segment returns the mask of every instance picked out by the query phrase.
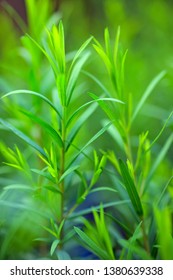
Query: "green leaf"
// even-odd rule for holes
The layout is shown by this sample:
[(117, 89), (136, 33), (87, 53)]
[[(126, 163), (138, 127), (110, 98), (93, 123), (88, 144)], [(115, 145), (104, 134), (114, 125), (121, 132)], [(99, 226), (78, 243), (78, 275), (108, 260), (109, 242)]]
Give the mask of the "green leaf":
[(32, 147), (36, 150), (46, 158), (47, 157), (46, 154), (42, 148), (27, 136), (21, 131), (19, 130), (9, 123), (0, 118), (0, 122), (2, 123), (4, 127), (8, 128), (10, 130), (20, 138), (25, 141), (28, 145)]
[(54, 240), (51, 246), (50, 253), (51, 257), (53, 255), (57, 247), (60, 242), (60, 240)]
[(108, 97), (112, 97), (111, 96), (109, 92), (99, 79), (98, 79), (93, 75), (90, 73), (86, 71), (82, 70), (82, 74), (83, 73), (87, 76), (91, 78), (92, 80), (96, 82), (96, 84), (100, 85), (99, 86)]
[(118, 240), (118, 241), (122, 247), (127, 249), (133, 251), (134, 254), (138, 256), (143, 260), (152, 260), (151, 256), (146, 252), (147, 251), (142, 248), (138, 246), (140, 245), (138, 245), (130, 244), (129, 241), (121, 239)]
[(74, 66), (68, 81), (66, 92), (68, 100), (67, 101), (67, 105), (69, 104), (75, 87), (78, 77), (85, 62), (87, 61), (90, 54), (91, 53), (85, 53), (80, 59), (80, 60), (76, 62), (75, 66)]
[(148, 150), (151, 149), (151, 148), (159, 138), (163, 132), (167, 125), (169, 121), (173, 114), (173, 111), (172, 111), (165, 122), (162, 128), (158, 134), (152, 142), (148, 149)]
[(106, 187), (102, 186), (104, 187), (98, 187), (94, 189), (93, 189), (89, 192), (92, 193), (103, 191), (103, 192), (107, 191), (117, 193), (117, 190), (114, 189), (110, 187)]
[(74, 157), (70, 163), (69, 166), (71, 166), (71, 165), (84, 150), (89, 146), (98, 138), (108, 129), (111, 124), (112, 126), (112, 122), (109, 122), (109, 123), (95, 134), (83, 147)]
[(20, 112), (21, 112), (27, 116), (32, 120), (38, 124), (42, 127), (48, 132), (51, 137), (52, 135), (53, 141), (54, 139), (57, 144), (58, 142), (61, 148), (62, 146), (62, 141), (61, 137), (56, 130), (47, 123), (40, 118), (28, 111), (24, 110), (20, 110)]
[(57, 233), (52, 230), (49, 228), (45, 226), (41, 226), (44, 230), (48, 232), (52, 235), (57, 238)]
[(132, 119), (131, 121), (133, 122), (140, 110), (144, 104), (149, 95), (151, 94), (154, 89), (161, 79), (165, 76), (166, 72), (167, 71), (163, 71), (157, 75), (151, 82), (142, 96), (142, 97), (137, 106), (133, 114)]
[(146, 184), (145, 184), (146, 186), (144, 190), (145, 192), (147, 188), (147, 187), (149, 184), (149, 182), (154, 174), (159, 165), (162, 161), (172, 144), (173, 140), (173, 134), (171, 134), (164, 145), (159, 152), (156, 159), (152, 165), (151, 169), (146, 180)]
[(131, 246), (135, 245), (137, 239), (139, 239), (141, 230), (141, 226), (143, 222), (142, 220), (137, 226), (135, 229), (135, 230), (132, 236), (130, 237), (129, 242), (129, 247), (128, 252), (127, 259), (130, 260), (133, 258), (133, 250), (131, 250)]
[(32, 213), (36, 213), (36, 214), (45, 218), (49, 218), (50, 216), (50, 214), (48, 212), (44, 211), (44, 212), (40, 210), (41, 211), (35, 210), (37, 209), (33, 207), (28, 205), (19, 203), (11, 202), (5, 200), (1, 200), (0, 198), (0, 206), (2, 210), (2, 207), (7, 207), (7, 209), (12, 208), (19, 210), (19, 209), (23, 211), (25, 210), (29, 212), (30, 214)]
[(62, 194), (62, 193), (59, 189), (52, 186), (49, 186), (47, 185), (42, 187), (54, 193), (58, 193)]
[(160, 246), (159, 249), (161, 259), (166, 260), (172, 260), (173, 258), (173, 247), (172, 228), (172, 214), (170, 213), (170, 209), (167, 207), (163, 209), (162, 210), (155, 207), (154, 210), (155, 221), (156, 221), (158, 232), (158, 242)]
[(143, 216), (143, 210), (140, 198), (137, 191), (136, 187), (130, 175), (127, 167), (121, 159), (119, 159), (119, 163), (122, 177), (123, 177), (124, 182), (126, 189), (128, 193), (133, 206), (137, 214), (141, 217)]
[(96, 43), (97, 44), (93, 44), (93, 46), (96, 51), (104, 63), (106, 67), (109, 74), (111, 73), (112, 67), (110, 60), (107, 55), (103, 49), (100, 45), (99, 43), (98, 45), (98, 41), (94, 40)]
[(104, 32), (104, 36), (105, 42), (106, 52), (109, 58), (111, 59), (112, 57), (111, 51), (110, 36), (108, 28), (106, 28)]
[(33, 91), (27, 90), (14, 90), (16, 91), (12, 91), (4, 95), (0, 98), (1, 99), (8, 97), (12, 95), (21, 94), (26, 94), (35, 96), (41, 99), (46, 102), (49, 106), (53, 108), (54, 110), (59, 116), (61, 119), (61, 116), (58, 110), (50, 100), (43, 95), (39, 93)]
[[(100, 205), (96, 205), (98, 206), (94, 206), (91, 208), (87, 208), (84, 210), (82, 210), (72, 214), (69, 218), (72, 219), (76, 217), (79, 217), (93, 212), (94, 209), (98, 210), (100, 209)], [(122, 201), (115, 201), (107, 203), (103, 203), (102, 206), (104, 208), (112, 207), (122, 205), (126, 204), (125, 205), (130, 203), (130, 200), (124, 200)]]
[(123, 105), (123, 102), (117, 99), (113, 98), (100, 98), (98, 97), (94, 100), (92, 100), (86, 103), (81, 106), (74, 112), (73, 113), (68, 120), (66, 126), (70, 126), (69, 125), (75, 116), (83, 109), (93, 103), (98, 102), (99, 104), (99, 101), (108, 101), (122, 103)]
[(117, 64), (118, 54), (119, 41), (120, 37), (120, 26), (118, 26), (117, 32), (115, 40), (114, 49), (114, 64), (116, 65)]
[(67, 169), (62, 175), (59, 179), (59, 183), (63, 181), (65, 178), (67, 176), (72, 173), (72, 172), (80, 167), (80, 165), (75, 165), (77, 166), (73, 166)]
[[(124, 142), (120, 133), (116, 126), (112, 126), (110, 127), (109, 127), (107, 131), (111, 136), (117, 143), (121, 149), (122, 150), (124, 150)], [(103, 126), (107, 123), (106, 122), (104, 119), (102, 122)]]
[(80, 129), (85, 123), (95, 110), (97, 106), (97, 104), (94, 104), (92, 105), (86, 110), (84, 112), (77, 120), (73, 126), (68, 136), (67, 141), (66, 152), (72, 143), (77, 134)]
[(91, 238), (86, 235), (83, 231), (76, 227), (74, 227), (74, 228), (76, 232), (84, 243), (86, 248), (91, 251), (95, 254), (101, 259), (103, 260), (107, 260), (109, 259), (109, 255), (94, 242)]
[(18, 190), (29, 191), (33, 192), (35, 190), (31, 187), (26, 185), (18, 184), (14, 184), (12, 185), (6, 186), (5, 185), (4, 190)]
[(80, 56), (81, 54), (89, 44), (91, 41), (92, 39), (93, 41), (93, 37), (90, 37), (89, 39), (84, 42), (75, 55), (72, 62), (69, 70), (69, 74), (68, 74), (69, 76), (71, 72), (73, 67), (75, 64), (77, 60)]
[(56, 183), (55, 179), (51, 176), (49, 172), (45, 172), (44, 170), (32, 169), (31, 170), (31, 171), (39, 175), (44, 177), (50, 181), (54, 183)]
[(165, 193), (169, 186), (171, 186), (171, 184), (173, 181), (173, 176), (171, 176), (171, 177), (166, 184), (161, 193), (157, 201), (156, 205), (160, 206), (161, 202), (162, 202), (162, 198), (163, 198)]

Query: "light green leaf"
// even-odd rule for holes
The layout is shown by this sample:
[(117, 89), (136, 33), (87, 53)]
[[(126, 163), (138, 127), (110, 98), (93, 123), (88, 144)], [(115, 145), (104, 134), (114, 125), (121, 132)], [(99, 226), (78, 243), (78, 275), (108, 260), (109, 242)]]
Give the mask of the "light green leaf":
[(52, 186), (49, 186), (47, 185), (42, 187), (54, 193), (58, 193), (62, 194), (62, 193), (59, 189)]
[(109, 123), (95, 134), (83, 147), (75, 156), (72, 160), (70, 164), (69, 165), (70, 167), (71, 165), (84, 150), (89, 146), (103, 134), (110, 126), (111, 124), (112, 126), (112, 122), (109, 122)]
[(62, 141), (61, 137), (56, 130), (47, 123), (40, 118), (28, 111), (24, 110), (20, 110), (20, 112), (21, 112), (27, 116), (32, 120), (37, 123), (42, 127), (48, 132), (51, 137), (52, 135), (53, 141), (54, 139), (57, 144), (58, 142), (61, 148), (62, 146)]
[(56, 232), (55, 232), (49, 228), (45, 226), (41, 226), (44, 230), (48, 232), (53, 236), (57, 238), (57, 236)]
[[(98, 205), (91, 208), (88, 208), (84, 210), (82, 210), (72, 214), (69, 218), (72, 219), (76, 217), (79, 217), (93, 212), (94, 209), (98, 210), (100, 209), (100, 205)], [(124, 200), (122, 201), (115, 201), (107, 203), (103, 203), (102, 206), (104, 208), (112, 207), (121, 205), (125, 205), (130, 203), (130, 200)]]
[(69, 71), (69, 76), (71, 72), (73, 67), (75, 64), (77, 60), (80, 56), (81, 54), (89, 44), (93, 38), (94, 37), (90, 37), (89, 39), (84, 42), (75, 55), (71, 64)]
[(109, 259), (109, 255), (94, 242), (91, 238), (86, 235), (83, 231), (76, 227), (74, 227), (74, 228), (76, 232), (84, 243), (86, 248), (93, 252), (95, 254), (101, 259), (103, 260), (107, 260)]
[(58, 110), (50, 100), (43, 95), (39, 93), (33, 91), (27, 90), (14, 90), (16, 91), (12, 91), (4, 95), (0, 98), (1, 99), (8, 97), (12, 95), (19, 94), (26, 94), (35, 96), (41, 99), (51, 106), (54, 110), (59, 116), (61, 119), (61, 116)]
[(119, 43), (120, 35), (120, 26), (118, 26), (117, 32), (115, 40), (114, 49), (114, 64), (116, 65), (117, 64), (118, 52)]
[[(97, 44), (93, 44), (93, 46), (96, 51), (97, 52), (104, 63), (106, 67), (109, 74), (111, 73), (112, 67), (111, 63), (107, 55), (104, 51), (102, 47), (98, 46), (98, 44), (96, 45)], [(96, 39), (95, 42), (97, 43)]]
[(73, 166), (67, 169), (62, 175), (59, 180), (59, 183), (63, 181), (65, 178), (67, 176), (73, 172), (75, 170), (79, 168), (79, 165), (75, 165), (77, 166)]
[(92, 193), (103, 191), (105, 191), (103, 192), (107, 191), (118, 193), (116, 192), (118, 191), (110, 187), (106, 187), (102, 186), (104, 187), (98, 187), (94, 189), (93, 189), (89, 192)]
[(77, 120), (73, 126), (68, 136), (67, 141), (66, 152), (72, 143), (78, 132), (82, 126), (84, 123), (85, 125), (85, 123), (95, 110), (97, 106), (97, 104), (94, 104), (92, 105), (86, 110), (84, 112)]
[(71, 122), (73, 119), (81, 110), (90, 105), (93, 103), (98, 102), (99, 104), (99, 101), (107, 101), (121, 103), (123, 104), (123, 102), (118, 99), (112, 98), (98, 98), (100, 97), (96, 98), (95, 100), (92, 100), (86, 103), (81, 106), (74, 112), (73, 113), (68, 120), (66, 126), (68, 127)]
[(67, 95), (68, 100), (67, 101), (67, 105), (69, 104), (75, 87), (78, 77), (85, 62), (87, 61), (90, 54), (90, 53), (86, 52), (88, 53), (83, 54), (83, 56), (78, 60), (74, 66), (69, 78), (67, 85), (66, 93)]
[(33, 192), (35, 190), (31, 187), (26, 185), (18, 184), (14, 184), (12, 185), (11, 185), (4, 187), (4, 190), (18, 190), (29, 191)]
[(152, 165), (151, 169), (146, 180), (146, 184), (145, 184), (146, 186), (144, 190), (145, 192), (147, 188), (147, 187), (149, 184), (149, 182), (154, 174), (159, 165), (162, 161), (172, 144), (173, 140), (173, 134), (171, 134), (164, 145), (160, 150), (158, 154), (156, 159)]
[(106, 88), (101, 82), (100, 80), (95, 77), (95, 76), (90, 73), (86, 71), (82, 70), (82, 74), (83, 73), (87, 76), (91, 78), (92, 80), (96, 82), (96, 84), (100, 85), (99, 86), (108, 97), (112, 97), (111, 96), (109, 92)]
[(46, 158), (47, 157), (46, 154), (42, 148), (27, 136), (21, 131), (14, 127), (14, 126), (7, 122), (2, 119), (0, 119), (0, 121), (3, 125), (5, 127), (9, 129), (10, 130), (19, 137), (23, 140), (30, 146), (34, 148), (36, 150)]
[(60, 240), (54, 240), (51, 246), (50, 253), (51, 257), (53, 255), (57, 247), (60, 242)]
[(50, 175), (50, 173), (43, 170), (33, 169), (31, 169), (31, 171), (39, 175), (44, 177), (50, 181), (54, 183), (56, 183), (55, 179)]
[(132, 119), (131, 121), (133, 122), (140, 110), (144, 104), (149, 95), (151, 94), (154, 89), (161, 79), (165, 76), (166, 72), (167, 71), (163, 71), (157, 75), (151, 82), (142, 96), (142, 97), (137, 106), (133, 114)]
[(173, 114), (173, 111), (172, 111), (165, 122), (162, 128), (158, 134), (152, 142), (148, 149), (148, 150), (151, 149), (151, 148), (159, 138), (163, 132), (167, 125), (169, 121)]

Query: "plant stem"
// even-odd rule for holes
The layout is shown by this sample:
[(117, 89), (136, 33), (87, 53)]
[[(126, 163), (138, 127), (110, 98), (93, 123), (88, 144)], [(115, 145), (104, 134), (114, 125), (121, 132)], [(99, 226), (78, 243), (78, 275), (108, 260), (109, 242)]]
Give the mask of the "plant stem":
[(149, 252), (150, 254), (150, 250), (149, 246), (148, 239), (146, 232), (144, 218), (142, 218), (142, 223), (141, 228), (142, 226), (143, 239), (144, 243), (144, 247), (148, 254)]
[[(63, 112), (61, 126), (62, 124), (61, 130), (62, 128), (62, 142), (61, 155), (60, 170), (59, 179), (62, 176), (65, 171), (65, 152), (66, 128), (66, 108), (67, 107), (63, 106)], [(65, 188), (64, 181), (63, 179), (61, 183), (60, 183), (61, 197), (60, 215), (60, 224), (63, 221), (64, 217), (64, 194)], [(61, 240), (63, 236), (63, 229), (61, 232)]]

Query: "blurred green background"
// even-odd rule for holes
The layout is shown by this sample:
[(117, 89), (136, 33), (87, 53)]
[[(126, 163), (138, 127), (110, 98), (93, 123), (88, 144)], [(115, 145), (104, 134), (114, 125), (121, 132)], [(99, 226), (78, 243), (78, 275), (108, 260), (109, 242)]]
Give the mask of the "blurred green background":
[[(152, 78), (159, 72), (164, 69), (168, 71), (167, 78), (162, 83), (157, 93), (153, 94), (151, 98), (153, 106), (163, 107), (160, 113), (155, 114), (155, 110), (149, 110), (147, 106), (143, 111), (143, 120), (141, 119), (142, 125), (146, 120), (147, 116), (151, 114), (155, 118), (159, 119), (167, 116), (165, 112), (173, 107), (170, 101), (173, 83), (172, 80), (173, 56), (172, 51), (173, 40), (172, 31), (173, 25), (172, 21), (173, 1), (156, 0), (152, 1), (139, 1), (135, 0), (131, 1), (121, 0), (91, 0), (87, 1), (81, 0), (63, 0), (59, 1), (51, 1), (55, 10), (58, 8), (60, 15), (63, 19), (66, 37), (66, 46), (67, 52), (77, 49), (83, 41), (91, 35), (95, 36), (102, 41), (103, 37), (103, 29), (108, 26), (113, 39), (119, 24), (121, 28), (121, 41), (123, 50), (128, 49), (128, 53), (126, 65), (126, 80), (127, 90), (135, 95), (136, 98), (139, 98)], [(15, 73), (17, 74), (19, 66), (22, 67), (22, 62), (16, 66), (16, 58), (15, 54), (16, 48), (21, 46), (20, 37), (23, 33), (20, 26), (15, 22), (18, 20), (11, 19), (7, 15), (2, 6), (0, 18), (2, 27), (0, 33), (1, 44), (0, 48), (1, 68), (1, 74), (4, 73), (11, 83), (12, 88), (20, 88), (17, 75), (13, 78)], [(27, 23), (24, 0), (18, 1), (0, 1), (3, 2), (9, 2), (17, 11)], [(1, 91), (5, 91), (9, 89), (9, 85), (3, 80), (1, 83)], [(98, 61), (93, 61), (92, 64), (94, 71), (99, 71), (98, 66), (95, 70), (94, 65)], [(11, 69), (7, 69), (7, 63), (8, 61), (10, 66), (14, 65)], [(106, 83), (106, 76), (103, 72), (103, 77)], [(3, 60), (6, 65), (3, 67)]]
[[(157, 0), (135, 0), (131, 1), (125, 0), (66, 0), (56, 1), (52, 1), (52, 10), (58, 12), (59, 16), (63, 21), (66, 39), (66, 49), (67, 53), (79, 48), (84, 41), (91, 35), (95, 36), (99, 40), (103, 43), (103, 31), (105, 27), (109, 28), (113, 41), (119, 25), (121, 29), (121, 35), (120, 39), (122, 51), (128, 50), (125, 72), (126, 90), (132, 93), (133, 97), (134, 103), (138, 101), (149, 83), (160, 71), (165, 70), (167, 71), (166, 77), (161, 81), (147, 101), (141, 112), (140, 116), (133, 126), (133, 133), (134, 137), (144, 131), (149, 130), (149, 139), (154, 139), (162, 127), (164, 122), (171, 112), (173, 105), (173, 34), (172, 36), (173, 24), (172, 18), (173, 10), (173, 1)], [(35, 75), (32, 71), (32, 62), (27, 60), (26, 56), (23, 52), (21, 38), (24, 32), (28, 32), (31, 36), (39, 36), (39, 32), (44, 26), (38, 27), (38, 33), (34, 35), (34, 29), (29, 25), (25, 8), (25, 0), (15, 1), (1, 1), (3, 5), (8, 3), (14, 7), (17, 14), (12, 18), (10, 10), (7, 6), (1, 6), (0, 19), (1, 26), (0, 31), (0, 95), (11, 90), (24, 88), (37, 91), (48, 92), (51, 87), (51, 76), (48, 84), (44, 77), (44, 60), (39, 56), (34, 68), (40, 72), (36, 83), (31, 77)], [(11, 212), (7, 213), (4, 210), (0, 221), (3, 225), (6, 215), (11, 215), (9, 222), (6, 226), (6, 230), (11, 233), (5, 241), (1, 252), (1, 258), (21, 258), (26, 249), (25, 258), (34, 257), (28, 253), (32, 244), (32, 239), (40, 234), (40, 229), (34, 220), (34, 215), (28, 218), (28, 212), (21, 214), (19, 210), (15, 213), (15, 219), (18, 223), (14, 222)], [(95, 75), (101, 77), (103, 83), (111, 90), (111, 86), (101, 61), (93, 54), (85, 68)], [(167, 157), (159, 167), (157, 182), (165, 182), (172, 175), (172, 168), (173, 148), (171, 148)], [(116, 149), (113, 142), (106, 133), (95, 143), (96, 147), (103, 149)], [(91, 120), (92, 126), (87, 124), (87, 133), (93, 134), (100, 126), (100, 117), (104, 117), (102, 113), (98, 111)], [(0, 130), (0, 139), (6, 142), (12, 148), (15, 142), (22, 147), (23, 143), (15, 136), (12, 138), (8, 132)], [(171, 120), (169, 125), (156, 145), (154, 152), (156, 154), (172, 131)], [(96, 92), (98, 95), (102, 93), (95, 83), (87, 78), (85, 92), (89, 91)], [(19, 230), (20, 225), (27, 219), (34, 225), (30, 236), (27, 235), (28, 227)], [(28, 236), (25, 248), (15, 237), (17, 234), (21, 240)], [(1, 176), (0, 184), (4, 186), (5, 182), (10, 182), (10, 177)], [(7, 116), (1, 104), (1, 116)], [(4, 238), (5, 230), (0, 231), (0, 237)], [(45, 247), (39, 249), (44, 254)], [(17, 174), (13, 174), (12, 178), (17, 177)], [(14, 200), (15, 194), (11, 194)], [(18, 13), (22, 20), (17, 17)], [(21, 104), (26, 101), (20, 100)], [(19, 253), (15, 252), (17, 247)], [(42, 15), (37, 14), (38, 18)], [(1, 172), (3, 175), (4, 169)]]

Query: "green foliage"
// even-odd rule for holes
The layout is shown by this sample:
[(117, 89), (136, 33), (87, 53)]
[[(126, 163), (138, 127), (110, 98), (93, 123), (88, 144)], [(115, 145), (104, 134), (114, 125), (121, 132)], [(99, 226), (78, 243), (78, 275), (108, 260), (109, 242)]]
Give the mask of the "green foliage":
[(91, 225), (87, 220), (84, 220), (84, 224), (86, 228), (84, 232), (79, 229), (80, 228), (75, 228), (75, 230), (84, 243), (86, 247), (87, 248), (91, 251), (95, 253), (100, 259), (104, 259), (106, 260), (111, 259), (115, 259), (113, 251), (111, 239), (109, 234), (105, 220), (103, 207), (101, 205), (100, 210), (100, 216), (95, 209), (94, 211), (93, 209), (93, 213), (95, 224), (95, 226)]
[[(92, 27), (93, 36), (88, 37), (87, 20), (80, 15), (80, 24), (70, 24), (78, 19), (70, 10), (79, 0), (68, 1), (60, 7), (63, 12), (63, 22), (60, 18), (60, 12), (53, 12), (52, 1), (44, 1), (26, 0), (27, 25), (10, 6), (5, 5), (5, 10), (16, 22), (23, 35), (19, 42), (18, 32), (6, 32), (12, 28), (9, 18), (3, 17), (2, 24), (5, 28), (1, 30), (0, 37), (5, 38), (5, 32), (10, 35), (2, 45), (2, 61), (0, 67), (2, 75), (0, 79), (1, 94), (0, 99), (0, 131), (1, 135), (0, 148), (0, 212), (0, 259), (37, 259), (42, 258), (63, 260), (68, 259), (84, 259), (89, 254), (88, 259), (172, 259), (172, 222), (171, 218), (173, 210), (172, 203), (173, 196), (172, 187), (172, 114), (172, 86), (171, 65), (163, 62), (173, 59), (164, 40), (169, 33), (163, 23), (168, 21), (166, 14), (167, 4), (161, 0), (142, 6), (145, 1), (134, 1), (135, 18), (126, 1), (102, 1), (103, 17), (111, 26), (105, 29), (103, 39), (96, 20)], [(147, 19), (153, 20), (155, 24), (149, 24), (154, 36), (141, 30)], [(155, 3), (163, 16), (161, 22), (152, 10)], [(114, 27), (118, 25), (116, 36), (112, 41), (111, 32), (115, 33)], [(79, 49), (71, 52), (79, 42), (83, 42)], [(80, 1), (80, 7), (85, 8), (85, 1)], [(12, 53), (8, 45), (15, 46)], [(129, 51), (123, 49), (128, 44)], [(146, 42), (154, 46), (147, 47)], [(155, 31), (164, 30), (163, 34)], [(89, 4), (94, 7), (94, 2)]]

